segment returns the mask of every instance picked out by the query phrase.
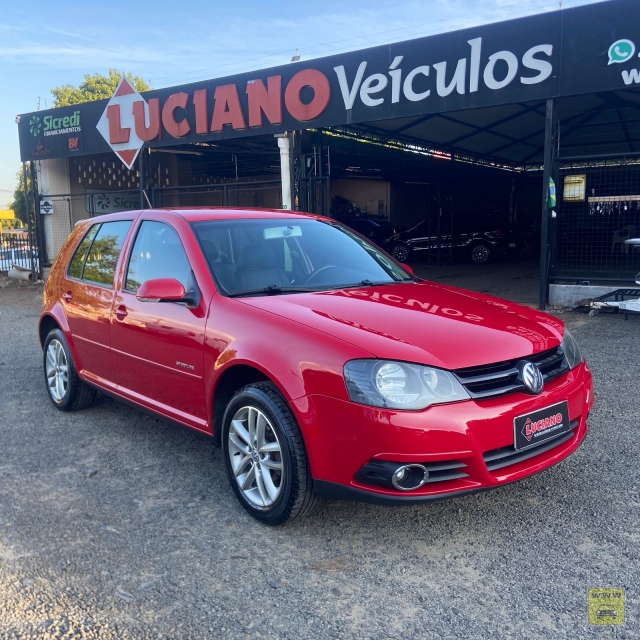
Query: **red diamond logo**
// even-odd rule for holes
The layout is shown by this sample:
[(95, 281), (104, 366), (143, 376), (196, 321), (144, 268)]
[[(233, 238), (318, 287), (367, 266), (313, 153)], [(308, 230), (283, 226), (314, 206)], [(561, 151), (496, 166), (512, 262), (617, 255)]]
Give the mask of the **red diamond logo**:
[[(133, 103), (141, 101), (145, 106), (145, 117), (148, 122), (149, 115), (148, 105), (144, 99), (129, 82), (127, 78), (123, 76), (101, 117), (97, 125), (97, 129), (128, 169), (131, 169), (144, 143), (136, 134), (133, 112)], [(111, 137), (116, 128), (127, 141), (112, 141)], [(118, 118), (116, 123), (110, 122), (110, 118)]]

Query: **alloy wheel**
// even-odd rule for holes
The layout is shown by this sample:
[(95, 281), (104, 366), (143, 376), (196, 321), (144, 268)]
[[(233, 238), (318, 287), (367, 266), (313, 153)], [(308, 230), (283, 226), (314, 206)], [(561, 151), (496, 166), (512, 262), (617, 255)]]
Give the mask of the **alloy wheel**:
[(488, 248), (484, 245), (480, 244), (473, 247), (471, 254), (471, 258), (474, 263), (479, 264), (483, 264), (487, 262), (489, 258), (490, 252)]
[(69, 383), (68, 364), (66, 353), (62, 344), (56, 338), (49, 342), (46, 355), (46, 373), (49, 392), (54, 400), (59, 403), (64, 399), (67, 393)]
[(392, 254), (395, 259), (401, 263), (405, 262), (408, 258), (409, 254), (409, 249), (402, 245), (395, 245), (392, 250)]
[(269, 507), (274, 504), (280, 495), (282, 489), (284, 472), (282, 450), (276, 433), (268, 417), (258, 407), (246, 406), (239, 409), (232, 418), (228, 436), (228, 453), (234, 477), (245, 499), (253, 506), (261, 508)]

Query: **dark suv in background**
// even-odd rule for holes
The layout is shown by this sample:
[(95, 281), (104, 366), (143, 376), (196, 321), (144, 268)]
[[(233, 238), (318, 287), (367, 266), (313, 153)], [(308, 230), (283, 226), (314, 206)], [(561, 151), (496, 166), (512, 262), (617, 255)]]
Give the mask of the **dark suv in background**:
[[(403, 231), (384, 218), (363, 215), (361, 216), (335, 216), (339, 221), (356, 231), (387, 251), (402, 264), (427, 254), (429, 250), (435, 252), (440, 248), (449, 250), (452, 240), (451, 235), (429, 235), (428, 230), (428, 221), (423, 221), (409, 230)], [(472, 231), (453, 234), (454, 252), (470, 260), (475, 264), (484, 264), (493, 258), (505, 255), (509, 247), (509, 242), (499, 229), (492, 231)]]
[(391, 237), (384, 248), (400, 262), (406, 262), (412, 258), (418, 258), (423, 251), (425, 256), (429, 251), (436, 251), (440, 249), (449, 249), (453, 243), (454, 253), (464, 256), (469, 259), (475, 264), (485, 264), (492, 258), (505, 255), (509, 247), (509, 242), (500, 230), (488, 231), (470, 231), (438, 236), (429, 233), (428, 222), (425, 220), (409, 230), (400, 232)]

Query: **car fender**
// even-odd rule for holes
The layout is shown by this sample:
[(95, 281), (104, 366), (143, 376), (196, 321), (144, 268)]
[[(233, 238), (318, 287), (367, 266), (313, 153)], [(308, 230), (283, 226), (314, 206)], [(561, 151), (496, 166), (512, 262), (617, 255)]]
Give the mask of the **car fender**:
[[(55, 304), (40, 316), (38, 326), (40, 335), (40, 328), (44, 320), (47, 318), (53, 319), (60, 328), (64, 335), (70, 348), (74, 363), (78, 371), (82, 371), (82, 364), (76, 349), (75, 345), (64, 311), (60, 302), (56, 302)], [(44, 339), (41, 339), (41, 346), (44, 347)]]
[(322, 361), (316, 356), (305, 360), (294, 355), (298, 349), (294, 346), (284, 352), (277, 344), (265, 344), (254, 340), (230, 344), (208, 368), (213, 373), (209, 377), (210, 392), (207, 397), (213, 398), (218, 383), (230, 368), (242, 365), (255, 369), (275, 384), (289, 403), (301, 397), (312, 394), (322, 394), (348, 401), (348, 396), (343, 375), (344, 362), (357, 357), (372, 357), (368, 352), (354, 348), (354, 353), (348, 355), (344, 351), (328, 350), (334, 353), (326, 353)]
[[(230, 368), (241, 365), (252, 367), (274, 383), (290, 405), (297, 399), (310, 394), (319, 394), (349, 400), (343, 373), (344, 363), (352, 359), (373, 357), (368, 351), (311, 327), (238, 301), (215, 296), (218, 300), (212, 315), (216, 318), (215, 323), (207, 323), (204, 358), (205, 388), (209, 416), (213, 415), (213, 401), (219, 382)], [(259, 326), (268, 327), (268, 336), (257, 334), (254, 329)]]

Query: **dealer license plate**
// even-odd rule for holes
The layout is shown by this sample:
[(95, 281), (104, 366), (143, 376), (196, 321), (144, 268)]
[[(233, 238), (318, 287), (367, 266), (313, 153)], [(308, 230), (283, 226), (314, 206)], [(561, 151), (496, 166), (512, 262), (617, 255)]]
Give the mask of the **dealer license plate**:
[(570, 424), (567, 400), (552, 406), (515, 418), (514, 423), (514, 449), (519, 450), (538, 445), (570, 431)]

